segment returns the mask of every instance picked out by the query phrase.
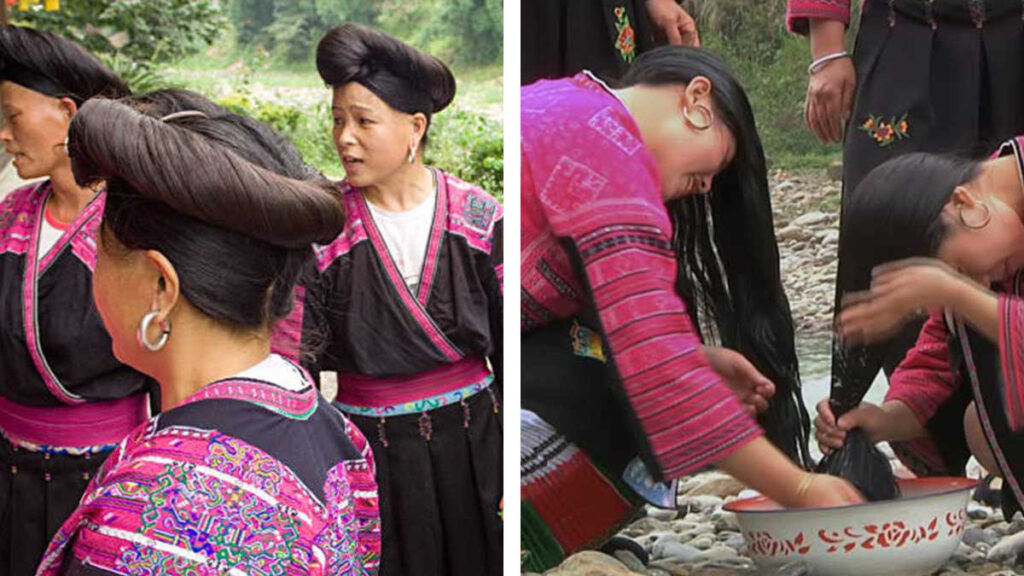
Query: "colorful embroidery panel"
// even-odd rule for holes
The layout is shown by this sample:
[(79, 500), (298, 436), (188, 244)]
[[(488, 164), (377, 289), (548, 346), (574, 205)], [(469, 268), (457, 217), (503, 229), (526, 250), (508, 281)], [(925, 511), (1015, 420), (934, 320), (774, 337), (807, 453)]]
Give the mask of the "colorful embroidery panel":
[(887, 147), (896, 142), (905, 139), (910, 138), (909, 125), (907, 118), (908, 113), (904, 113), (898, 120), (894, 115), (887, 123), (884, 118), (872, 115), (859, 126), (860, 130), (868, 134), (882, 147)]
[(618, 35), (614, 45), (624, 62), (630, 63), (636, 58), (636, 42), (635, 33), (630, 23), (629, 16), (624, 5), (614, 9), (614, 13), (616, 17), (616, 27)]
[[(283, 462), (254, 445), (221, 432), (180, 425), (157, 430), (156, 417), (133, 433), (114, 451), (93, 480), (79, 507), (56, 534), (40, 565), (39, 576), (57, 576), (69, 563), (77, 562), (115, 574), (219, 575), (228, 574), (259, 576), (293, 574), (362, 576), (376, 574), (380, 556), (380, 519), (373, 461), (364, 438), (346, 421), (345, 432), (361, 457), (332, 465), (322, 486), (323, 500)], [(233, 388), (245, 387), (246, 382), (226, 382)]]
[(493, 383), (494, 375), (488, 375), (483, 380), (458, 389), (453, 391), (414, 401), (384, 406), (358, 406), (335, 401), (335, 405), (344, 412), (357, 415), (376, 417), (389, 417), (421, 413), (433, 410), (452, 404), (462, 402), (489, 387)]

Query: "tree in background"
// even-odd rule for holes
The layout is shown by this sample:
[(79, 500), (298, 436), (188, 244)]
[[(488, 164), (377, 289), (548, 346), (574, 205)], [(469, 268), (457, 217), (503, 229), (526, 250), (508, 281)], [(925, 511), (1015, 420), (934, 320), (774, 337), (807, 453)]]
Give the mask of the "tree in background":
[(243, 47), (261, 47), (266, 51), (279, 53), (288, 62), (310, 62), (317, 41), (330, 29), (345, 22), (354, 22), (377, 27), (452, 64), (478, 65), (500, 62), (502, 55), (502, 0), (387, 0), (380, 2), (361, 0), (229, 0), (231, 17), (236, 30), (238, 44)]
[(126, 80), (135, 91), (155, 88), (159, 80), (153, 69), (158, 64), (175, 61), (203, 50), (223, 32), (228, 22), (216, 0), (75, 0), (62, 3), (61, 11), (47, 12), (40, 5), (26, 12), (16, 11), (11, 14), (12, 23), (29, 26), (50, 31), (76, 41), (101, 58)]

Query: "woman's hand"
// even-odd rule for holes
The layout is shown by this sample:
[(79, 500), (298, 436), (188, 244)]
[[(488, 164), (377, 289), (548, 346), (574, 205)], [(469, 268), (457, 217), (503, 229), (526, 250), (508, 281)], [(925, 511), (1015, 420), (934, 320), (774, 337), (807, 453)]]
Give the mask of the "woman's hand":
[(863, 403), (845, 414), (837, 421), (827, 398), (820, 401), (817, 405), (817, 415), (814, 421), (815, 435), (821, 450), (825, 454), (844, 445), (847, 432), (855, 428), (860, 428), (866, 433), (871, 442), (875, 443), (888, 440), (889, 416), (883, 408), (870, 403)]
[[(822, 143), (842, 142), (844, 127), (852, 111), (856, 85), (856, 71), (851, 59), (845, 57), (823, 63), (809, 78), (805, 107), (805, 116), (808, 127)], [(845, 50), (845, 24), (841, 21), (816, 19), (811, 18), (810, 23), (810, 43), (812, 60), (816, 60), (830, 54), (835, 54)]]
[(712, 368), (728, 383), (730, 387), (750, 413), (754, 415), (767, 409), (769, 401), (775, 394), (775, 385), (758, 371), (756, 367), (740, 353), (726, 348), (704, 346), (703, 350)]
[(654, 26), (659, 40), (665, 41), (672, 45), (679, 45), (696, 47), (700, 46), (699, 36), (696, 24), (692, 17), (674, 0), (646, 0), (646, 9), (650, 20)]
[(885, 264), (874, 269), (870, 291), (848, 294), (843, 301), (843, 310), (839, 317), (839, 330), (845, 340), (854, 343), (871, 343), (885, 340), (896, 334), (910, 317), (924, 315), (951, 305), (957, 288), (971, 282), (939, 260), (922, 258), (912, 258)]

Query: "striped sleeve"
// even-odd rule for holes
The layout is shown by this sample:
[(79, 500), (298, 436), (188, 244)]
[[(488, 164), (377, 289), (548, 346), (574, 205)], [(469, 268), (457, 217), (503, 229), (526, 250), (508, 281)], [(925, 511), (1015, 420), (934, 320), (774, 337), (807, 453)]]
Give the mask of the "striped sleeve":
[(915, 345), (900, 364), (890, 378), (890, 386), (885, 401), (900, 400), (914, 413), (921, 425), (925, 426), (943, 404), (951, 398), (960, 385), (959, 379), (951, 370), (947, 338), (948, 334), (942, 314), (938, 312), (929, 318), (922, 329)]
[(682, 301), (673, 288), (677, 262), (668, 239), (656, 227), (619, 225), (571, 238), (581, 260), (610, 352), (609, 357), (623, 384), (628, 399), (664, 476), (670, 478), (679, 477), (720, 459), (759, 436), (763, 431), (743, 409), (738, 399), (708, 363)]
[(1012, 432), (1020, 432), (1024, 426), (1024, 299), (1007, 294), (999, 294), (999, 335), (998, 344), (1000, 353), (1005, 399), (1007, 421)]
[(809, 34), (809, 19), (815, 19), (838, 20), (848, 26), (850, 22), (850, 0), (788, 0), (787, 7), (786, 24), (789, 31), (796, 34), (805, 35)]

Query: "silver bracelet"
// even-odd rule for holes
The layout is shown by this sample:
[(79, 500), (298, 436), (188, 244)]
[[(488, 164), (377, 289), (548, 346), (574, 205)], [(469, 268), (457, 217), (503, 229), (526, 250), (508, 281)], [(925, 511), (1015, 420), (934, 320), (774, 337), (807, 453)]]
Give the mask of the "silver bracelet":
[(808, 74), (811, 75), (815, 74), (821, 66), (828, 62), (842, 58), (846, 58), (850, 56), (847, 50), (826, 55), (813, 61), (808, 68)]

